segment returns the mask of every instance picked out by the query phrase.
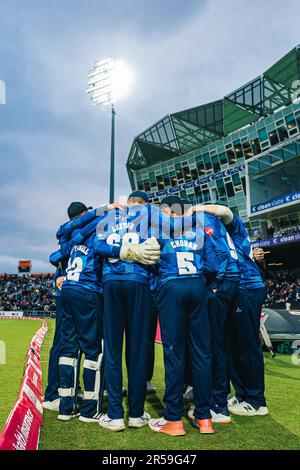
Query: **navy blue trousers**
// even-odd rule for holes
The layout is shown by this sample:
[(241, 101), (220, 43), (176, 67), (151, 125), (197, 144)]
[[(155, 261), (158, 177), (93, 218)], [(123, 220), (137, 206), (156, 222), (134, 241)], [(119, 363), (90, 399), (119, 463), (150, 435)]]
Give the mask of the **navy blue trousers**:
[(156, 302), (156, 300), (154, 294), (152, 294), (152, 302), (150, 322), (149, 335), (149, 351), (147, 373), (147, 381), (151, 381), (154, 372), (155, 354), (155, 341), (157, 328), (158, 316), (158, 308)]
[(123, 380), (122, 373), (122, 356), (124, 331), (126, 335), (127, 354), (128, 390), (129, 416), (134, 418), (143, 416), (146, 394), (147, 371), (149, 352), (149, 332), (152, 300), (149, 286), (142, 283), (124, 280), (113, 280), (104, 283), (104, 327), (105, 349), (105, 370), (106, 384), (109, 402), (108, 415), (111, 419), (121, 419), (124, 415), (122, 403), (123, 398), (122, 391)]
[(230, 376), (232, 384), (236, 391), (236, 395), (239, 400), (248, 402), (255, 407), (266, 406), (266, 402), (264, 394), (264, 366), (262, 349), (260, 339), (260, 323), (261, 309), (266, 297), (266, 289), (263, 287), (255, 289), (240, 289), (236, 306), (229, 318), (227, 334), (228, 340), (228, 348), (230, 360)]
[(103, 319), (102, 296), (95, 292), (77, 288), (68, 288), (62, 288), (61, 299), (63, 308), (61, 338), (60, 377), (60, 394), (61, 398), (60, 407), (60, 414), (70, 414), (74, 408), (77, 402), (78, 382), (80, 355), (83, 353), (85, 357), (83, 367), (84, 399), (80, 406), (80, 413), (84, 416), (91, 416), (97, 412), (99, 403), (101, 355), (102, 350), (101, 343), (103, 336)]
[(61, 333), (62, 311), (61, 298), (56, 296), (56, 307), (55, 328), (55, 332), (52, 346), (50, 352), (48, 370), (48, 383), (45, 392), (44, 401), (52, 401), (59, 398), (58, 387), (59, 389), (59, 359), (61, 351)]
[(211, 418), (210, 411), (212, 397), (211, 380), (211, 344), (207, 303), (207, 291), (203, 279), (189, 279), (183, 278), (169, 281), (160, 288), (157, 297), (164, 355), (165, 375), (166, 386), (164, 396), (164, 403), (166, 407), (164, 411), (164, 418), (169, 421), (176, 421), (181, 419), (184, 414), (183, 397), (185, 366), (185, 351), (186, 341), (188, 341), (191, 360), (192, 381), (194, 389), (195, 417), (199, 419)]
[(220, 408), (227, 410), (227, 402), (229, 375), (228, 368), (229, 368), (226, 347), (225, 332), (227, 323), (230, 313), (234, 310), (239, 291), (239, 281), (223, 280), (216, 292), (210, 292), (208, 297), (209, 315), (211, 335), (212, 361), (212, 398), (213, 396), (212, 406), (216, 405)]
[[(149, 339), (148, 337), (149, 345), (148, 359), (147, 372), (147, 381), (151, 382), (153, 375), (154, 371), (155, 355), (155, 341), (157, 328), (158, 316), (158, 311), (155, 299), (152, 292), (152, 303), (150, 319), (149, 332)], [(130, 346), (126, 340), (126, 365), (128, 370), (129, 364), (129, 354)]]

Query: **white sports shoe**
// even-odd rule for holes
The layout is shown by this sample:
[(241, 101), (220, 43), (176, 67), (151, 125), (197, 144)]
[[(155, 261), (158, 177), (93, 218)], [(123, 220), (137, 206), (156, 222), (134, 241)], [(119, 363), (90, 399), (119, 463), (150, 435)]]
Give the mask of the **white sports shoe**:
[(103, 414), (97, 413), (96, 414), (90, 417), (88, 417), (80, 415), (79, 420), (80, 421), (86, 423), (95, 423), (99, 424), (99, 420), (102, 415)]
[(160, 431), (167, 423), (167, 421), (162, 417), (158, 419), (150, 419), (148, 424), (151, 430), (155, 431), (156, 432), (160, 432)]
[(235, 414), (241, 416), (264, 416), (268, 415), (268, 408), (262, 406), (258, 408), (253, 407), (252, 405), (244, 401), (238, 404), (229, 407), (229, 411), (233, 414)]
[(144, 413), (141, 417), (135, 418), (129, 417), (128, 424), (129, 427), (136, 428), (140, 428), (146, 425), (148, 425), (149, 421), (151, 418), (151, 417), (148, 413), (144, 412)]
[(193, 400), (193, 387), (190, 386), (189, 385), (183, 395), (184, 400)]
[(73, 412), (73, 413), (69, 415), (65, 415), (59, 414), (57, 418), (58, 420), (63, 421), (68, 421), (81, 415), (80, 414), (79, 412)]
[(55, 411), (58, 412), (59, 410), (60, 400), (58, 397), (58, 399), (51, 401), (44, 401), (42, 404), (43, 409), (51, 411)]
[(107, 414), (103, 414), (100, 418), (99, 421), (99, 425), (104, 428), (108, 429), (115, 432), (122, 431), (126, 428), (125, 427), (124, 419), (110, 419)]
[(240, 403), (238, 399), (234, 396), (230, 398), (229, 398), (227, 402), (228, 408), (234, 406), (238, 405)]
[(162, 417), (158, 419), (150, 419), (148, 424), (150, 429), (153, 431), (157, 432), (161, 432), (168, 435), (173, 436), (184, 436), (186, 433), (182, 420), (171, 422), (173, 421), (167, 421)]
[(231, 417), (221, 413), (217, 413), (211, 409), (210, 411), (212, 419), (212, 422), (218, 424), (229, 424), (232, 422)]

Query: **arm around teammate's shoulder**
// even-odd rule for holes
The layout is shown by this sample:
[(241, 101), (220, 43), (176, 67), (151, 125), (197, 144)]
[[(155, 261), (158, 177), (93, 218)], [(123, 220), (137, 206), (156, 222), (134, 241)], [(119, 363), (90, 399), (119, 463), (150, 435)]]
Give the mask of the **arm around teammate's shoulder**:
[(205, 212), (213, 215), (217, 217), (226, 225), (230, 224), (233, 220), (234, 216), (231, 210), (227, 207), (222, 205), (213, 204), (210, 204), (206, 205), (197, 205), (192, 207), (192, 211), (195, 212)]

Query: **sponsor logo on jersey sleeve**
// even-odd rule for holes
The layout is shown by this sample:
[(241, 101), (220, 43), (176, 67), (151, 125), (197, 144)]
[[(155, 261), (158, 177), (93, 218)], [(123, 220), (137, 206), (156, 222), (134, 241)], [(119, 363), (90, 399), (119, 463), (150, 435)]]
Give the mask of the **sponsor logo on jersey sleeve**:
[(209, 227), (205, 227), (204, 230), (209, 237), (213, 236), (214, 232), (213, 228)]

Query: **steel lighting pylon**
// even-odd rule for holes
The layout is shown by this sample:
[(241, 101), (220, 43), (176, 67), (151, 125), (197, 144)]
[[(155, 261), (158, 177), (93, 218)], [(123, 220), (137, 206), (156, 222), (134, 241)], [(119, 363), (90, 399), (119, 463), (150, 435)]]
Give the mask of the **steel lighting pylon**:
[(87, 93), (89, 94), (92, 105), (101, 105), (103, 109), (111, 108), (111, 147), (110, 170), (110, 184), (109, 199), (110, 203), (114, 202), (114, 184), (115, 162), (115, 103), (120, 99), (127, 95), (133, 80), (133, 74), (124, 62), (120, 60), (117, 60), (112, 56), (104, 60), (96, 62), (93, 69), (89, 72), (88, 79), (88, 86)]

